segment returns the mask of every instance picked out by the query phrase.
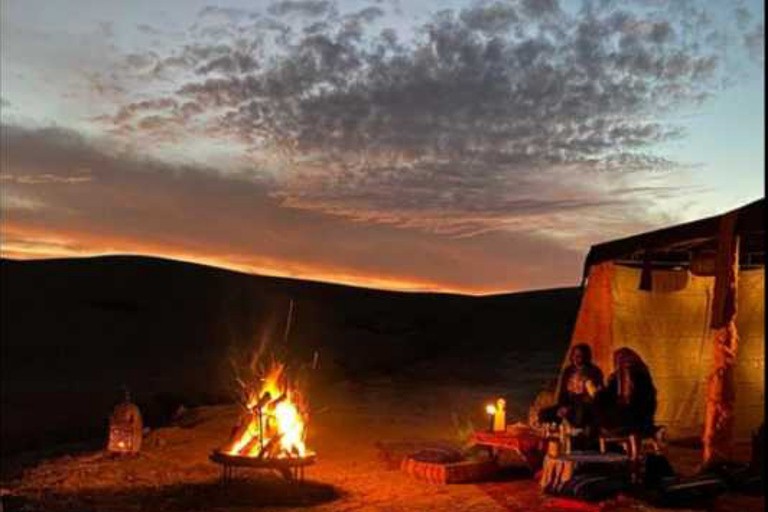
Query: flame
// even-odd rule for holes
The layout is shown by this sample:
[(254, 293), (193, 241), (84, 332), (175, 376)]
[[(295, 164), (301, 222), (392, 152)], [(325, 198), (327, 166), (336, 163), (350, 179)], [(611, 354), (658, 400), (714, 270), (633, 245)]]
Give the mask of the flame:
[(486, 413), (489, 415), (495, 415), (496, 413), (496, 408), (493, 404), (490, 404), (486, 405)]
[(269, 370), (259, 386), (247, 390), (246, 413), (241, 419), (240, 423), (234, 430), (229, 442), (221, 449), (229, 455), (270, 458), (304, 457), (307, 452), (305, 443), (307, 414), (298, 393), (290, 387), (284, 375), (285, 366), (276, 362)]

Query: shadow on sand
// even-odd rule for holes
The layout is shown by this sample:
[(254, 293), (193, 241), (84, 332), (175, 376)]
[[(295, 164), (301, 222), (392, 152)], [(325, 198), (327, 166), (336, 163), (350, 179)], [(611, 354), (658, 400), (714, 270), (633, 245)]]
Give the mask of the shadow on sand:
[(3, 498), (4, 511), (24, 510), (28, 512), (43, 511), (76, 510), (80, 512), (125, 511), (181, 511), (248, 509), (279, 507), (310, 507), (337, 500), (343, 496), (342, 492), (330, 485), (312, 481), (297, 483), (278, 478), (242, 478), (226, 483), (217, 480), (157, 487), (110, 488), (85, 490), (69, 493), (45, 493), (38, 495), (7, 496)]

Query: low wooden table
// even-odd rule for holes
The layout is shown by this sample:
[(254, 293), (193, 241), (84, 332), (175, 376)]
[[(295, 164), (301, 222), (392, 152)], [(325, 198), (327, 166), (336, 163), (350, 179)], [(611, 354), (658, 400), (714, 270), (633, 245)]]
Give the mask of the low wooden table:
[(602, 453), (587, 451), (575, 451), (554, 457), (546, 456), (544, 460), (540, 483), (541, 488), (547, 491), (556, 490), (561, 487), (577, 474), (590, 473), (615, 474), (630, 474), (631, 462), (629, 456), (612, 453)]
[(525, 462), (533, 474), (541, 467), (546, 447), (546, 439), (535, 432), (529, 431), (523, 431), (509, 430), (500, 432), (475, 432), (472, 436), (471, 440), (474, 444), (491, 448), (495, 452), (498, 450), (511, 450), (520, 456)]

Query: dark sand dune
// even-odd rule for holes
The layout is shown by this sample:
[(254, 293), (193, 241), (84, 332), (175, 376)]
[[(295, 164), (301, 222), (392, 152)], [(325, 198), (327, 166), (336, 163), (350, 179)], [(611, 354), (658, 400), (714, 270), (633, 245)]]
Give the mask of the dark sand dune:
[[(488, 425), (482, 406), (495, 396), (507, 396), (510, 420), (524, 419), (529, 400), (555, 375), (563, 357), (578, 304), (579, 289), (566, 289), (478, 298), (435, 294), (405, 294), (245, 275), (202, 266), (145, 258), (110, 257), (82, 260), (31, 262), (2, 261), (2, 463), (0, 497), (6, 510), (52, 511), (215, 510), (313, 510), (333, 512), (391, 510), (505, 512), (563, 510), (524, 472), (506, 472), (491, 480), (469, 485), (430, 485), (396, 470), (407, 450), (436, 443), (457, 447), (471, 429)], [(209, 451), (225, 442), (240, 410), (234, 405), (203, 405), (231, 400), (232, 374), (227, 362), (230, 352), (249, 352), (263, 336), (275, 341), (274, 351), (293, 364), (309, 360), (316, 350), (320, 352), (320, 369), (309, 376), (311, 416), (307, 445), (318, 453), (318, 464), (309, 468), (307, 485), (287, 484), (270, 473), (252, 471), (230, 486), (219, 483), (220, 468), (208, 460)], [(113, 459), (102, 451), (106, 418), (124, 383), (130, 386), (147, 420), (154, 428), (146, 435), (140, 456)], [(764, 498), (729, 494), (718, 499), (710, 510), (725, 512), (765, 510)], [(662, 512), (641, 500), (624, 496), (598, 504), (605, 512)], [(670, 446), (670, 460), (680, 473), (691, 473), (700, 459), (700, 450)], [(286, 309), (293, 298), (295, 315), (288, 346), (281, 345)], [(193, 407), (167, 422), (180, 403)], [(50, 446), (76, 439), (92, 439), (90, 443)]]
[[(554, 373), (563, 356), (578, 305), (580, 290), (573, 288), (481, 297), (380, 291), (297, 280), (255, 276), (200, 265), (143, 257), (116, 256), (96, 258), (26, 262), (3, 260), (0, 266), (2, 365), (2, 453), (10, 453), (71, 440), (103, 436), (106, 418), (125, 383), (132, 391), (150, 424), (159, 424), (181, 403), (196, 405), (228, 401), (232, 395), (231, 353), (247, 353), (264, 337), (272, 340), (276, 352), (297, 366), (319, 352), (319, 369), (314, 375), (316, 392), (329, 382), (382, 382), (392, 389), (445, 382), (513, 390), (515, 401), (526, 402)], [(287, 346), (281, 344), (290, 300), (294, 300), (294, 316)]]

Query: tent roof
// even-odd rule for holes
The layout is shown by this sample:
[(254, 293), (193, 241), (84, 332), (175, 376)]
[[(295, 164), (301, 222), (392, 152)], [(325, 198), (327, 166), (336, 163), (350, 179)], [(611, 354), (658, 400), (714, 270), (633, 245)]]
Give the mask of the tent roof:
[(721, 218), (731, 213), (738, 213), (736, 232), (742, 239), (742, 247), (745, 252), (755, 252), (764, 253), (764, 198), (726, 213), (698, 220), (595, 245), (591, 247), (584, 264), (584, 276), (588, 275), (589, 269), (592, 265), (606, 261), (621, 259), (630, 259), (640, 254), (683, 252), (690, 252), (715, 249)]

